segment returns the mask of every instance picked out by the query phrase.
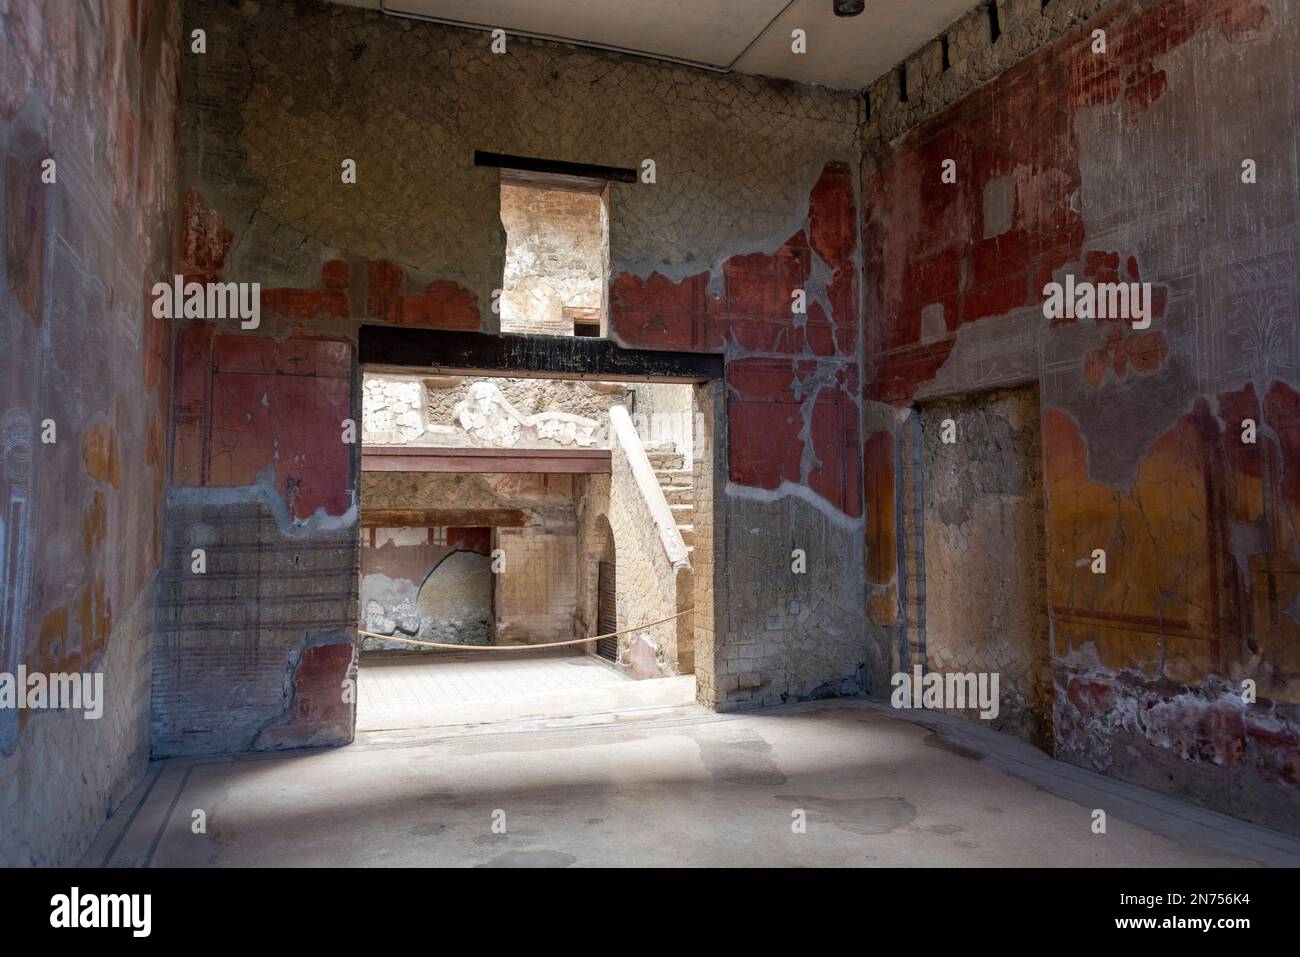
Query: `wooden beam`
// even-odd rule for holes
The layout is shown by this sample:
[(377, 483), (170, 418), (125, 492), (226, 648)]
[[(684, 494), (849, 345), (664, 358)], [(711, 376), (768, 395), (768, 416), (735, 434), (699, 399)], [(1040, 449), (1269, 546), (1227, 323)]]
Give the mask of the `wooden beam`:
[(611, 455), (609, 449), (508, 449), (486, 448), (441, 448), (402, 446), (364, 446), (362, 452), (362, 471), (486, 473), (607, 474), (611, 472)]
[(531, 524), (531, 519), (524, 511), (515, 509), (371, 509), (363, 507), (360, 513), (360, 527), (403, 528), (458, 527), (522, 527)]
[(474, 165), (482, 167), (493, 167), (505, 170), (544, 174), (590, 180), (609, 180), (634, 184), (638, 178), (636, 169), (555, 160), (475, 150)]
[(361, 325), (359, 332), (359, 360), (373, 371), (409, 372), (418, 369), (446, 374), (621, 381), (676, 382), (702, 382), (723, 377), (723, 355), (714, 353), (688, 353), (648, 350), (623, 349), (610, 339), (578, 336), (548, 336), (451, 331), (375, 325)]

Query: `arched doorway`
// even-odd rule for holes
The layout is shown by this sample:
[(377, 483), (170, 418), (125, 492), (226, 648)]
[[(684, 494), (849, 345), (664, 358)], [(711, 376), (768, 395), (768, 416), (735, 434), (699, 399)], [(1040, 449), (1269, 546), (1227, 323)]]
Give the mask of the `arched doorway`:
[[(609, 635), (618, 630), (616, 570), (616, 554), (612, 529), (606, 516), (602, 515), (597, 523), (604, 537), (602, 551), (597, 562), (596, 601), (596, 634)], [(595, 653), (602, 658), (614, 663), (618, 657), (618, 637), (602, 637), (595, 645)]]

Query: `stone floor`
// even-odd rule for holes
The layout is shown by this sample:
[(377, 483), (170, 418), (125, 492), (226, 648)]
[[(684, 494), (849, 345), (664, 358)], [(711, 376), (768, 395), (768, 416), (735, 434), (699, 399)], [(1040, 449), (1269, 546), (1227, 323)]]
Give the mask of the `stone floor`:
[(421, 709), (440, 709), (449, 705), (475, 705), (488, 701), (505, 701), (533, 694), (606, 687), (631, 680), (587, 655), (526, 651), (511, 654), (506, 651), (482, 651), (464, 654), (387, 654), (363, 655), (356, 677), (357, 697), (360, 727), (392, 727), (394, 722), (405, 722)]
[(562, 706), (565, 694), (632, 684), (632, 679), (590, 655), (576, 655), (570, 652), (535, 651), (531, 652), (496, 652), (413, 654), (405, 653), (368, 655), (361, 657), (358, 672), (358, 730), (373, 730), (458, 723), (503, 710), (517, 715), (519, 707), (533, 704), (537, 713), (553, 713)]
[[(756, 866), (1016, 866), (1300, 865), (1300, 841), (1053, 761), (1030, 746), (967, 721), (927, 713), (902, 715), (865, 698), (809, 703), (748, 714), (717, 715), (685, 702), (690, 679), (673, 678), (567, 691), (566, 708), (521, 718), (482, 710), (483, 722), (361, 731), (353, 745), (339, 749), (158, 763), (97, 838), (82, 863), (115, 866), (551, 866), (751, 865)], [(1092, 832), (1094, 808), (1107, 812), (1106, 833)], [(642, 688), (640, 700), (612, 698), (620, 688)], [(206, 829), (194, 833), (200, 810)]]

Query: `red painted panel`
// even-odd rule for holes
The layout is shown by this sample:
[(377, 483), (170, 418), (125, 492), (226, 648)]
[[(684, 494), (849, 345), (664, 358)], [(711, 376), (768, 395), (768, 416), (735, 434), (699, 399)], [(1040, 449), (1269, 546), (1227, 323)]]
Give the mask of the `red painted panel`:
[(852, 171), (846, 163), (831, 163), (826, 166), (811, 193), (809, 218), (811, 245), (821, 259), (835, 270), (850, 263), (856, 247), (856, 205)]
[(615, 278), (610, 288), (610, 323), (617, 337), (624, 342), (635, 347), (685, 351), (706, 348), (704, 333), (710, 314), (710, 298), (706, 292), (708, 273), (695, 274), (675, 284), (657, 272), (645, 279), (624, 273)]
[(233, 234), (196, 188), (191, 188), (185, 192), (182, 213), (183, 219), (181, 261), (181, 271), (188, 280), (203, 282), (219, 280), (233, 239)]
[(821, 390), (813, 406), (811, 426), (813, 450), (820, 463), (810, 471), (809, 487), (849, 516), (856, 517), (861, 514), (861, 491), (860, 454), (856, 406), (842, 390)]
[(728, 365), (728, 428), (730, 473), (732, 482), (772, 490), (778, 488), (783, 481), (799, 483), (801, 476), (803, 413), (802, 404), (794, 390), (795, 368), (788, 359), (740, 359)]
[(273, 468), (276, 489), (284, 495), (294, 518), (306, 518), (322, 507), (330, 515), (342, 514), (349, 506), (350, 446), (343, 442), (342, 421), (349, 417), (352, 350), (350, 343), (326, 339), (292, 338), (282, 343), (265, 337), (213, 332), (210, 326), (193, 325), (182, 334), (178, 390), (174, 479), (179, 485), (250, 486), (267, 467)]
[[(622, 273), (612, 280), (610, 295), (610, 324), (615, 335), (629, 347), (685, 350), (722, 349), (743, 355), (727, 362), (730, 480), (773, 491), (785, 481), (800, 483), (806, 420), (819, 462), (808, 476), (812, 488), (852, 516), (861, 514), (861, 457), (858, 437), (857, 368), (846, 366), (837, 373), (834, 386), (797, 388), (796, 376), (804, 380), (816, 372), (815, 358), (856, 357), (860, 327), (856, 259), (857, 231), (853, 170), (841, 162), (826, 165), (809, 198), (809, 212), (804, 226), (773, 252), (755, 252), (730, 257), (720, 264), (721, 295), (709, 293), (711, 273), (700, 273), (675, 282), (657, 273), (645, 278)], [(794, 314), (794, 290), (809, 290), (814, 254), (832, 269), (823, 296), (807, 296), (805, 315)]]

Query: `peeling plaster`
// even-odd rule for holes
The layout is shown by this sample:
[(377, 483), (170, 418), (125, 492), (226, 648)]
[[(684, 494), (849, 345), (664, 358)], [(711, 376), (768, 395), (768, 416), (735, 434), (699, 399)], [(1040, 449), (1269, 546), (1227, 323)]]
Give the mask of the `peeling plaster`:
[(776, 490), (769, 490), (735, 483), (728, 480), (726, 484), (726, 494), (731, 497), (753, 502), (765, 502), (774, 503), (789, 498), (797, 498), (810, 505), (839, 528), (847, 530), (858, 531), (864, 527), (864, 517), (850, 518), (834, 505), (803, 484), (798, 484), (784, 480)]
[(302, 519), (292, 517), (286, 498), (275, 488), (275, 472), (273, 466), (268, 466), (258, 473), (256, 484), (244, 486), (210, 487), (174, 486), (168, 490), (168, 504), (191, 507), (236, 505), (257, 502), (266, 506), (274, 517), (281, 532), (288, 537), (301, 539), (330, 534), (356, 526), (359, 516), (359, 503), (356, 489), (348, 489), (350, 504), (347, 510), (339, 515), (329, 515), (323, 507), (318, 507), (312, 515)]

